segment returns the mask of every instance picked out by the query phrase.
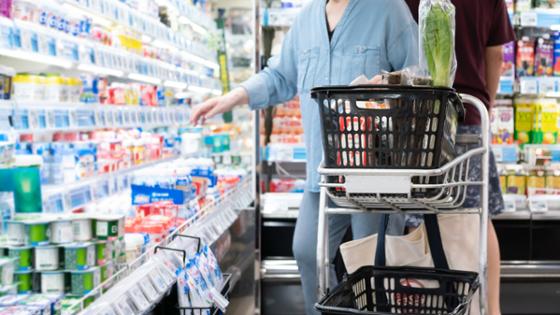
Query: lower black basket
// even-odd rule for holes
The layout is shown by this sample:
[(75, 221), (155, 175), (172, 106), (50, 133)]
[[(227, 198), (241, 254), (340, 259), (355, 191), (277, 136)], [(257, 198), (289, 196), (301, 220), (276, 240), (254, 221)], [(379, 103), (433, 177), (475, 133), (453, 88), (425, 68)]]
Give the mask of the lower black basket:
[[(471, 300), (479, 286), (478, 273), (470, 272), (442, 270), (430, 268), (406, 267), (380, 267), (368, 266), (361, 268), (352, 274), (320, 301), (315, 307), (324, 315), (344, 315), (348, 314), (361, 315), (381, 315), (400, 314), (415, 315), (419, 314), (458, 315), (466, 314)], [(376, 283), (384, 283), (380, 288), (376, 288)], [(378, 300), (379, 295), (384, 298)]]
[[(177, 306), (180, 315), (218, 315), (223, 313), (215, 306), (209, 307), (181, 307)], [(229, 298), (231, 287), (231, 280), (232, 274), (224, 274), (223, 276), (224, 278), (222, 287), (221, 292), (224, 297)]]

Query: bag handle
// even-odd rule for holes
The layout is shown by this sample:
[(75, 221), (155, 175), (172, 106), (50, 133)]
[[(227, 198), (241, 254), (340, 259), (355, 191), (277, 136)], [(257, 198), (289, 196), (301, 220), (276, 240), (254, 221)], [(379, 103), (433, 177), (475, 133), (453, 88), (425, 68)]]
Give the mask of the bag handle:
[[(423, 214), (431, 254), (435, 268), (440, 269), (449, 270), (448, 262), (444, 250), (439, 225), (436, 214)], [(390, 216), (387, 214), (382, 214), (382, 216), (378, 233), (376, 253), (375, 254), (375, 266), (386, 266), (386, 234)], [(390, 312), (386, 294), (381, 290), (375, 290), (375, 296), (379, 311)], [(376, 277), (374, 282), (376, 288), (384, 288), (384, 279)], [(458, 302), (459, 301), (449, 301), (447, 306), (450, 312), (454, 309)], [(454, 292), (455, 288), (449, 287), (441, 288), (446, 293)]]

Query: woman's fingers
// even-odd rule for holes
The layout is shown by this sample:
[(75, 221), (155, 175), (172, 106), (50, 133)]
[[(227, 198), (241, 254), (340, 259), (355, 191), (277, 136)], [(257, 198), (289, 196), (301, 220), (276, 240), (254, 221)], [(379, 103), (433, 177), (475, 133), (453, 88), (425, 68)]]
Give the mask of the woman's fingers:
[(215, 99), (211, 99), (206, 101), (201, 104), (194, 107), (191, 113), (191, 123), (194, 124), (198, 124), (202, 117), (203, 119), (211, 109), (216, 106), (217, 103)]

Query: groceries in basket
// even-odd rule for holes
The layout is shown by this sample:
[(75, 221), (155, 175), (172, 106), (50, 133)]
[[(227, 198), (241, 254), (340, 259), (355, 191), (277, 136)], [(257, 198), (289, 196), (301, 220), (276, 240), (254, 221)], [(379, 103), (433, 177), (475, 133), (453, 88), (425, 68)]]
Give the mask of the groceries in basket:
[(432, 76), (433, 86), (442, 87), (451, 87), (454, 81), (457, 64), (455, 53), (455, 8), (450, 0), (421, 0), (419, 10), (419, 19), (420, 63), (421, 67), (426, 70)]
[(461, 236), (478, 234), (478, 220), (477, 216), (453, 215), (445, 215), (438, 218), (434, 215), (425, 215), (426, 223), (407, 236), (386, 236), (388, 216), (384, 215), (379, 234), (343, 244), (340, 249), (349, 274), (344, 281), (321, 301), (316, 307), (324, 314), (354, 314), (355, 309), (372, 312), (367, 314), (468, 314), (472, 315), (479, 314), (477, 289), (478, 285), (478, 241), (475, 237), (464, 240)]

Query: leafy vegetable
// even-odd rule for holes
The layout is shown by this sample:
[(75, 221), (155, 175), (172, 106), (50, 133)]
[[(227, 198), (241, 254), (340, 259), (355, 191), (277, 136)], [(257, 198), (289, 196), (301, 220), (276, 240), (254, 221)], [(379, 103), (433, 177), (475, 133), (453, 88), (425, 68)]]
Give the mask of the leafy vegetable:
[(426, 1), (431, 3), (425, 6), (426, 10), (422, 16), (421, 26), (422, 48), (428, 71), (432, 77), (433, 86), (452, 86), (454, 77), (455, 66), (454, 35), (454, 30), (455, 24), (454, 20), (455, 16), (454, 6), (448, 1), (436, 1)]

